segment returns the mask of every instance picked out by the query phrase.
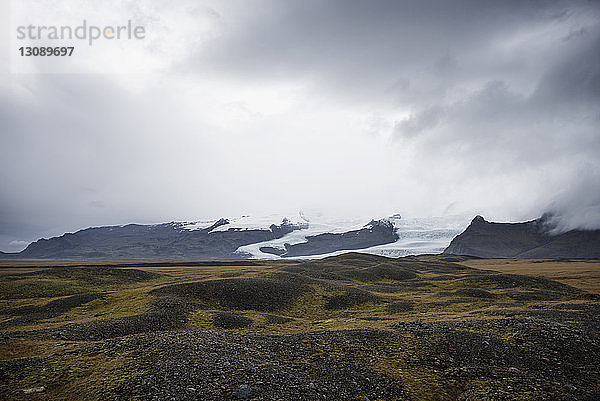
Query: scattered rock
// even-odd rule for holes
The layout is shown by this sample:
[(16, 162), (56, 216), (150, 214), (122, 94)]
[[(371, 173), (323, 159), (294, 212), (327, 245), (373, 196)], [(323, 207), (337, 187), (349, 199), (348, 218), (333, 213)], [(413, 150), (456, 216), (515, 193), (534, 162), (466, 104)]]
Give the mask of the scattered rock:
[(250, 386), (246, 384), (242, 384), (236, 391), (234, 396), (238, 399), (246, 399), (250, 398), (252, 394), (252, 390)]
[(41, 386), (39, 387), (35, 387), (27, 389), (23, 389), (23, 393), (26, 394), (28, 394), (41, 393), (45, 391), (45, 387)]

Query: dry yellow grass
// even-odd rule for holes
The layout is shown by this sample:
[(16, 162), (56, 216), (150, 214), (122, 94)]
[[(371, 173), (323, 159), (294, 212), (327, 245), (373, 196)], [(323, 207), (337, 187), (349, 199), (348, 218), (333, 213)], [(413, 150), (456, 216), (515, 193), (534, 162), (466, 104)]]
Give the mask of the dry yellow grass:
[(543, 277), (558, 281), (589, 292), (600, 294), (600, 260), (596, 259), (585, 260), (585, 259), (574, 260), (548, 259), (473, 259), (460, 262), (460, 263), (469, 267), (481, 269), (498, 271), (503, 273), (518, 274)]

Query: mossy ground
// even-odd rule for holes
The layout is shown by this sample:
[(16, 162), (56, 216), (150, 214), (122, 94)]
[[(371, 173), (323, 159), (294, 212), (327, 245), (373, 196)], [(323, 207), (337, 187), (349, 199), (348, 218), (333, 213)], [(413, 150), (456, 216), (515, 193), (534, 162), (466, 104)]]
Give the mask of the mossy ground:
[[(264, 262), (251, 266), (176, 266), (172, 265), (145, 267), (84, 267), (8, 266), (5, 274), (0, 270), (0, 329), (5, 335), (0, 342), (0, 360), (14, 365), (6, 365), (2, 374), (11, 380), (0, 385), (0, 393), (15, 399), (82, 399), (75, 395), (79, 389), (85, 388), (85, 399), (95, 400), (144, 376), (149, 370), (147, 355), (125, 346), (132, 337), (121, 337), (118, 353), (108, 353), (93, 342), (68, 339), (55, 339), (44, 334), (70, 327), (84, 327), (91, 322), (100, 325), (105, 321), (170, 312), (157, 304), (164, 297), (181, 298), (184, 302), (186, 319), (178, 323), (174, 330), (219, 330), (262, 335), (275, 335), (359, 329), (377, 330), (392, 333), (398, 324), (416, 322), (479, 321), (527, 315), (532, 311), (565, 311), (598, 306), (600, 302), (592, 296), (582, 298), (583, 290), (553, 281), (486, 270), (497, 265), (460, 258), (449, 261), (444, 256), (429, 256), (394, 259), (352, 253), (315, 261)], [(414, 400), (454, 400), (465, 385), (446, 377), (442, 378), (435, 369), (422, 365), (424, 354), (419, 350), (437, 339), (429, 338), (426, 344), (411, 335), (393, 335), (376, 353), (368, 346), (352, 348), (353, 358), (361, 360), (372, 370), (400, 381)], [(100, 292), (102, 296), (51, 318), (16, 324), (16, 316), (1, 312), (30, 305), (42, 308), (54, 300), (73, 295)], [(342, 358), (351, 351), (338, 343), (318, 345), (322, 349), (297, 363), (317, 363), (321, 353)], [(600, 270), (600, 261), (585, 264), (585, 289), (600, 287), (590, 283), (590, 270)], [(518, 341), (509, 330), (492, 335), (510, 346), (519, 346)], [(18, 372), (19, 361), (27, 358), (37, 358), (45, 362)], [(43, 393), (26, 394), (23, 390), (44, 387)], [(564, 324), (578, 326), (579, 320), (575, 317)], [(527, 263), (520, 262), (521, 273), (527, 273)], [(539, 263), (531, 263), (533, 271), (539, 272)], [(570, 284), (575, 283), (572, 275), (566, 280)], [(150, 327), (141, 329), (140, 333), (151, 331)], [(478, 386), (474, 379), (469, 386)], [(558, 266), (564, 270), (566, 261)]]

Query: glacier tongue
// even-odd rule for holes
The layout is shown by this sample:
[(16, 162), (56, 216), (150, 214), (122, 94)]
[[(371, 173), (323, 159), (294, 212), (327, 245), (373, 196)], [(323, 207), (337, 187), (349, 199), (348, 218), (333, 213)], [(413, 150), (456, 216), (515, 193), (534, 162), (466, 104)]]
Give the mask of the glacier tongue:
[[(399, 238), (396, 242), (357, 250), (355, 251), (392, 257), (431, 253), (441, 253), (456, 235), (463, 231), (470, 221), (470, 215), (459, 215), (443, 217), (405, 218), (397, 214), (383, 219), (393, 223)], [(276, 255), (263, 252), (259, 248), (270, 247), (285, 250), (284, 244), (295, 244), (307, 242), (306, 237), (326, 233), (341, 233), (360, 229), (369, 225), (370, 219), (358, 219), (328, 218), (322, 215), (313, 216), (309, 219), (300, 212), (300, 216), (303, 221), (309, 220), (308, 228), (294, 231), (278, 239), (248, 245), (238, 248), (237, 252), (252, 255), (251, 258), (262, 259), (281, 259)], [(332, 253), (309, 256), (295, 257), (299, 259), (316, 258), (337, 255), (348, 251), (341, 250)]]

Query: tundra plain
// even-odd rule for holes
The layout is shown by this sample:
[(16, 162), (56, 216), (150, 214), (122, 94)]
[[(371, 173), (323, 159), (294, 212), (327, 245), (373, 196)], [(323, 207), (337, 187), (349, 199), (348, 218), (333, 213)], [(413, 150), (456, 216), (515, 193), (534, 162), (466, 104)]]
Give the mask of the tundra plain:
[(477, 259), (448, 255), (426, 255), (393, 259), (355, 252), (319, 260), (297, 261), (171, 262), (67, 262), (5, 261), (0, 266), (0, 399), (21, 400), (210, 400), (234, 399), (287, 400), (592, 400), (600, 398), (600, 259), (553, 259), (541, 260)]

